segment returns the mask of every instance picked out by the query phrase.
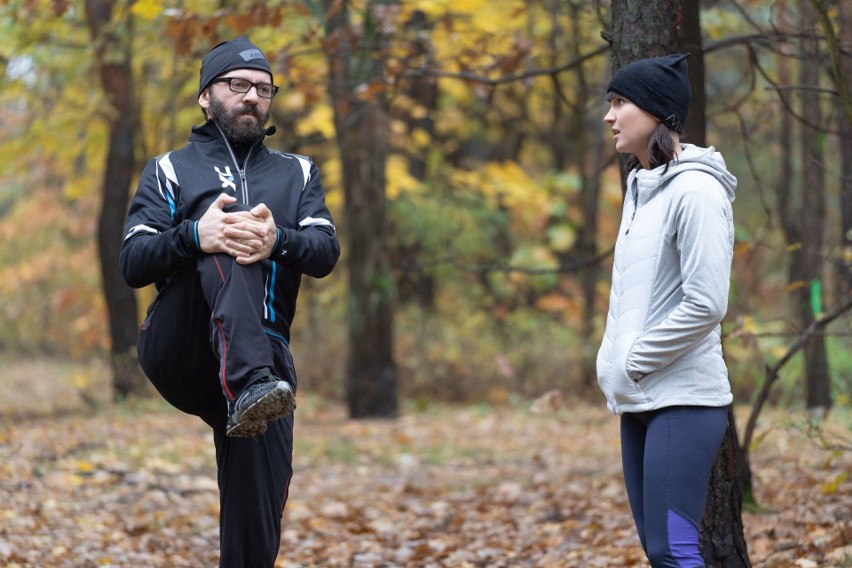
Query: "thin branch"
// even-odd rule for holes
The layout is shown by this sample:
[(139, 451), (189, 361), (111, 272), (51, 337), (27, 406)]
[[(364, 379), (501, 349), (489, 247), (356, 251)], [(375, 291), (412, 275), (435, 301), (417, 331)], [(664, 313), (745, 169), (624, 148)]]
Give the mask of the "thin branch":
[(796, 425), (796, 429), (804, 434), (822, 450), (833, 452), (839, 451), (846, 452), (852, 452), (852, 440), (845, 438), (839, 434), (831, 433), (827, 433), (820, 427), (819, 423), (813, 420), (808, 420), (806, 429)]
[(468, 264), (461, 261), (454, 255), (448, 255), (429, 261), (416, 264), (412, 271), (421, 271), (425, 269), (442, 265), (450, 265), (465, 272), (481, 274), (496, 272), (529, 274), (530, 275), (543, 275), (569, 273), (578, 271), (601, 262), (613, 254), (614, 249), (610, 249), (595, 256), (584, 260), (561, 264), (554, 268), (545, 268), (523, 267), (496, 263), (474, 264)]
[(792, 85), (782, 86), (779, 85), (775, 87), (775, 90), (780, 92), (785, 90), (792, 91), (808, 91), (839, 96), (840, 93), (837, 90), (819, 87), (807, 86)]
[(770, 46), (773, 44), (786, 42), (791, 39), (814, 38), (821, 39), (821, 37), (803, 33), (788, 33), (775, 31), (770, 33), (761, 33), (738, 36), (733, 36), (725, 39), (707, 43), (702, 51), (709, 53), (720, 50), (743, 45), (748, 46), (752, 46), (756, 44), (760, 44), (773, 52), (780, 53), (780, 51)]
[(745, 118), (737, 107), (734, 113), (739, 125), (742, 136), (744, 152), (751, 175), (755, 182), (758, 189), (759, 201), (770, 224), (773, 217), (773, 213), (766, 197), (766, 190), (763, 182), (753, 158), (749, 143), (750, 142), (749, 131)]
[(761, 75), (770, 85), (772, 90), (777, 93), (784, 109), (801, 124), (818, 131), (829, 134), (838, 135), (842, 133), (838, 130), (834, 130), (823, 127), (818, 124), (814, 124), (809, 121), (800, 114), (794, 110), (782, 93), (787, 90), (791, 90), (791, 87), (777, 84), (761, 66), (758, 59), (754, 58), (755, 67)]
[(769, 395), (770, 390), (773, 384), (778, 377), (781, 369), (806, 345), (810, 337), (830, 323), (844, 314), (852, 308), (852, 298), (848, 298), (846, 302), (842, 304), (830, 313), (812, 322), (788, 348), (785, 354), (771, 367), (766, 368), (765, 378), (751, 411), (744, 434), (742, 447), (748, 452), (753, 437), (758, 416)]
[[(797, 337), (801, 334), (798, 332), (767, 332), (761, 333), (749, 334), (749, 337), (758, 338), (786, 338)], [(815, 331), (811, 336), (836, 337), (852, 337), (852, 332), (837, 332)]]
[(451, 78), (481, 83), (492, 86), (520, 81), (545, 75), (555, 75), (578, 66), (587, 61), (609, 50), (610, 45), (603, 45), (590, 52), (576, 58), (561, 65), (547, 68), (533, 69), (517, 74), (504, 75), (500, 77), (492, 78), (467, 72), (448, 72), (423, 69), (402, 73), (401, 77), (422, 77)]
[(848, 79), (845, 75), (842, 59), (841, 47), (841, 41), (837, 36), (832, 22), (826, 10), (818, 0), (811, 0), (812, 5), (824, 30), (827, 35), (828, 53), (831, 64), (832, 71), (838, 90), (838, 95), (841, 100), (841, 106), (846, 120), (852, 122), (852, 98), (850, 98)]

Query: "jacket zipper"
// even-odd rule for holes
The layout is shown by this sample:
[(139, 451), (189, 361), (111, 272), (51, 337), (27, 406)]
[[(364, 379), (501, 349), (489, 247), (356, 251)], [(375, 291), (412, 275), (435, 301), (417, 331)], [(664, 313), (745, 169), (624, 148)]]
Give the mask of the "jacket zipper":
[(635, 218), (636, 213), (638, 209), (638, 192), (635, 187), (635, 181), (634, 183), (634, 187), (630, 188), (634, 198), (634, 209), (632, 213), (631, 217), (625, 232), (625, 235), (629, 234), (630, 229)]
[(628, 235), (634, 219), (635, 219), (636, 211), (636, 207), (634, 207), (634, 210), (632, 214), (626, 230), (624, 235)]
[(247, 164), (252, 152), (252, 147), (248, 151), (242, 168), (238, 168), (241, 180), (243, 191), (243, 195), (244, 203), (249, 205), (248, 191), (247, 178), (246, 174)]
[[(241, 168), (229, 142), (219, 126), (216, 125), (225, 143), (236, 169), (239, 173), (241, 183), (243, 203), (249, 205), (248, 192), (248, 188), (246, 171), (248, 162), (253, 152), (254, 146), (250, 147), (248, 151), (242, 168)], [(264, 318), (272, 322), (276, 321), (276, 314), (274, 306), (271, 300), (271, 295), (274, 284), (274, 262), (271, 281), (270, 279), (264, 294), (264, 295), (270, 298), (269, 304), (264, 298), (264, 311), (268, 311)], [(282, 337), (286, 345), (290, 343)]]
[(246, 155), (243, 167), (240, 166), (231, 146), (225, 134), (217, 124), (216, 126), (220, 133), (225, 143), (236, 170), (239, 174), (241, 182), (242, 202), (247, 205), (249, 204), (248, 194), (247, 179), (245, 168), (252, 153), (254, 146), (250, 147)]

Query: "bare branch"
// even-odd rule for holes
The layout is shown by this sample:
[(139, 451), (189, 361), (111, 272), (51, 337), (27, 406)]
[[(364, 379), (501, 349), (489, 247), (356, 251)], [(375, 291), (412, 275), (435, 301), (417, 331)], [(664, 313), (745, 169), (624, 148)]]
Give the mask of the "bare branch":
[(775, 52), (780, 52), (772, 45), (784, 43), (792, 39), (813, 38), (814, 34), (796, 33), (787, 33), (775, 31), (768, 33), (761, 33), (730, 37), (717, 41), (708, 43), (704, 48), (704, 53), (709, 53), (720, 50), (738, 46), (749, 46), (760, 45)]
[(450, 72), (421, 69), (403, 73), (401, 77), (420, 77), (451, 78), (481, 83), (492, 86), (514, 82), (547, 75), (553, 76), (578, 66), (587, 61), (609, 50), (610, 45), (603, 45), (590, 52), (558, 66), (536, 69), (531, 69), (522, 73), (514, 74), (493, 78), (466, 72)]
[(425, 269), (442, 265), (450, 265), (465, 272), (481, 274), (497, 272), (512, 273), (520, 273), (532, 275), (539, 275), (558, 274), (575, 272), (594, 265), (598, 264), (613, 254), (614, 249), (610, 249), (591, 258), (563, 264), (555, 268), (546, 268), (524, 267), (495, 263), (475, 264), (468, 264), (461, 261), (454, 255), (447, 255), (437, 259), (420, 263), (414, 266), (413, 271), (421, 271)]
[(806, 345), (810, 337), (833, 321), (852, 309), (852, 298), (848, 298), (846, 302), (842, 304), (830, 313), (812, 322), (788, 348), (785, 354), (771, 367), (767, 366), (765, 378), (751, 411), (744, 434), (742, 447), (748, 451), (756, 426), (758, 416), (769, 395), (771, 387), (779, 375), (780, 371), (792, 358), (799, 351)]
[(760, 64), (758, 58), (753, 59), (755, 67), (761, 75), (770, 85), (772, 89), (779, 95), (779, 99), (786, 112), (796, 119), (799, 123), (807, 126), (815, 130), (830, 134), (839, 135), (842, 133), (838, 130), (825, 128), (817, 124), (813, 124), (792, 108), (783, 93), (794, 89), (789, 86), (783, 86), (776, 83), (763, 68)]
[(852, 97), (850, 97), (848, 79), (845, 75), (842, 61), (841, 42), (836, 33), (831, 19), (822, 3), (817, 0), (811, 0), (811, 3), (827, 36), (828, 52), (832, 71), (841, 101), (841, 106), (846, 120), (852, 122)]

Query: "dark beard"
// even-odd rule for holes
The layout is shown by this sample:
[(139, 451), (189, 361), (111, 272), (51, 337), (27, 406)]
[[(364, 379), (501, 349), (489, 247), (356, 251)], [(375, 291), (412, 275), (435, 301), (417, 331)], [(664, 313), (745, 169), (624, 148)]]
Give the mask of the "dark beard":
[[(257, 108), (242, 104), (237, 105), (229, 111), (225, 109), (221, 103), (215, 97), (211, 97), (208, 115), (222, 130), (230, 144), (236, 148), (245, 148), (254, 144), (265, 135), (265, 124), (269, 116), (269, 112), (261, 116)], [(244, 117), (247, 112), (258, 119), (256, 122)]]

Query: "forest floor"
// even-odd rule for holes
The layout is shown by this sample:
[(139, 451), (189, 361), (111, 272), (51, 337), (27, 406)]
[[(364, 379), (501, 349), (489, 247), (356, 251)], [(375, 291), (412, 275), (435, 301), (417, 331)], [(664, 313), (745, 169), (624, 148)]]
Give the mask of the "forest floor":
[[(406, 408), (398, 420), (348, 420), (343, 407), (300, 394), (296, 425), (295, 472), (283, 521), (281, 551), (276, 567), (605, 567), (646, 566), (629, 511), (619, 467), (618, 421), (598, 403), (563, 401), (561, 397), (500, 407), (428, 405), (421, 409)], [(0, 378), (0, 386), (37, 390), (40, 394), (28, 413), (18, 398), (0, 403), (0, 567), (196, 567), (217, 565), (218, 499), (211, 434), (201, 421), (173, 410), (161, 402), (85, 409), (79, 394), (83, 380), (70, 378), (42, 388), (45, 373), (29, 369), (29, 382), (7, 368)], [(762, 414), (750, 460), (759, 509), (744, 512), (743, 518), (752, 564), (757, 567), (852, 567), (852, 450), (849, 446), (852, 410), (838, 407), (821, 426), (821, 438), (808, 429), (805, 415), (770, 408)], [(846, 448), (825, 449), (825, 439), (837, 441)]]

